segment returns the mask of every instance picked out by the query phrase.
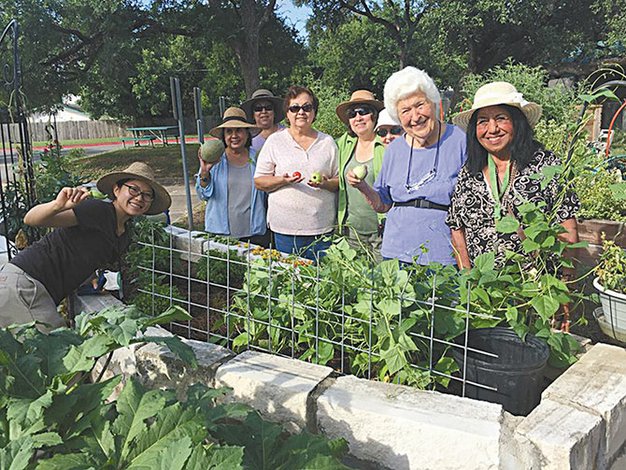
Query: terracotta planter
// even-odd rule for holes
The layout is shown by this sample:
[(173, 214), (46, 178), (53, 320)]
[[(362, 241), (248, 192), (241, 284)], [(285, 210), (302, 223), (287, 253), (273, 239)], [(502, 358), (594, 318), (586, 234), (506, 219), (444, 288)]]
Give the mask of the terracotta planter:
[(593, 282), (594, 286), (599, 292), (601, 302), (605, 321), (619, 330), (626, 330), (626, 294), (619, 293), (603, 287), (599, 282), (598, 278), (595, 278)]
[(576, 257), (581, 264), (592, 266), (597, 265), (602, 248), (602, 233), (606, 233), (606, 239), (615, 241), (617, 245), (626, 248), (626, 223), (607, 220), (593, 219), (587, 220), (579, 220), (577, 225), (580, 241), (587, 241), (590, 245), (586, 248), (578, 249)]

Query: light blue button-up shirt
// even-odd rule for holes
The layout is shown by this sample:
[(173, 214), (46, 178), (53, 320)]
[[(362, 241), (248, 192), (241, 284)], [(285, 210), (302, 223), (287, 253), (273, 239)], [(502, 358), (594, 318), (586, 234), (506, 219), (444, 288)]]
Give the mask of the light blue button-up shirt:
[[(228, 164), (225, 152), (218, 163), (210, 169), (210, 181), (206, 187), (200, 187), (200, 177), (196, 176), (196, 191), (200, 199), (207, 201), (205, 213), (205, 230), (210, 233), (229, 236), (230, 232), (228, 216)], [(256, 165), (256, 152), (250, 148), (250, 182), (252, 186), (250, 219), (251, 236), (262, 235), (267, 231), (266, 216), (266, 194), (256, 189), (254, 185), (254, 176)]]

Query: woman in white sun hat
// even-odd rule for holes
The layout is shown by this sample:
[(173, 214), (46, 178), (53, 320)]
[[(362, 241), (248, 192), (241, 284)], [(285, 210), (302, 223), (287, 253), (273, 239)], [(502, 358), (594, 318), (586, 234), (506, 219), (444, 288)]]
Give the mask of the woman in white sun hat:
[(376, 135), (380, 137), (384, 146), (388, 145), (394, 140), (402, 134), (403, 130), (400, 124), (390, 116), (388, 110), (384, 109), (379, 113), (377, 124), (375, 130)]
[(555, 177), (542, 188), (542, 181), (532, 176), (541, 173), (545, 167), (559, 164), (559, 159), (534, 139), (533, 128), (541, 116), (541, 106), (525, 100), (512, 84), (505, 82), (493, 82), (480, 87), (475, 94), (472, 108), (455, 116), (452, 121), (467, 132), (467, 161), (459, 175), (446, 221), (452, 232), (452, 239), (459, 267), (468, 269), (477, 256), (486, 252), (496, 252), (498, 261), (503, 261), (506, 250), (519, 251), (523, 235), (521, 230), (512, 234), (498, 233), (495, 228), (497, 220), (510, 214), (519, 219), (518, 206), (526, 202), (545, 202), (544, 212), (556, 211), (557, 220), (566, 230), (562, 238), (572, 243), (578, 240), (575, 215), (579, 207), (579, 201), (574, 193), (567, 192), (561, 201), (558, 197), (562, 189)]

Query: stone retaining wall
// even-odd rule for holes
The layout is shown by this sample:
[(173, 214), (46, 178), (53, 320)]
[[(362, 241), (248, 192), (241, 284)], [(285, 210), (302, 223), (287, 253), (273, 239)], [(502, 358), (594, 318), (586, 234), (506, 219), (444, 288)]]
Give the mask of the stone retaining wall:
[[(337, 375), (330, 368), (281, 357), (250, 351), (237, 355), (220, 346), (192, 340), (183, 340), (194, 349), (201, 365), (193, 370), (156, 344), (139, 345), (116, 352), (109, 367), (110, 373), (139, 377), (148, 386), (175, 388), (180, 394), (192, 383), (201, 382), (211, 386), (228, 386), (234, 391), (229, 399), (244, 402), (256, 408), (268, 419), (282, 423), (292, 430), (306, 428), (333, 438), (342, 437), (347, 440), (353, 457), (392, 469), (601, 469), (618, 470), (626, 468), (626, 350), (598, 343), (545, 391), (540, 404), (528, 417), (515, 417), (503, 411), (500, 405), (402, 386)], [(102, 297), (90, 296), (76, 299), (76, 311), (96, 311), (103, 307)], [(170, 335), (164, 329), (152, 328), (149, 334)]]

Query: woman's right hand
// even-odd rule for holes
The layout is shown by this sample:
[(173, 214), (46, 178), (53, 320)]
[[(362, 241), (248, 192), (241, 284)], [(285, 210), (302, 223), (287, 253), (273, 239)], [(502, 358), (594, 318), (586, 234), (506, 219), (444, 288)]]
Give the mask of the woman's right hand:
[(91, 195), (85, 187), (77, 187), (73, 188), (69, 187), (64, 187), (57, 195), (54, 201), (53, 208), (56, 213), (72, 209)]
[(357, 178), (354, 174), (352, 170), (348, 170), (346, 174), (346, 181), (349, 185), (358, 189), (360, 189), (367, 185), (367, 184), (364, 180)]
[(199, 148), (198, 153), (198, 158), (200, 167), (199, 168), (199, 173), (201, 177), (209, 177), (210, 175), (210, 171), (212, 168), (217, 162), (210, 163), (205, 161), (201, 158), (201, 152)]
[(282, 176), (284, 180), (286, 185), (289, 184), (302, 182), (305, 178), (299, 173), (291, 175), (288, 173), (286, 173)]

